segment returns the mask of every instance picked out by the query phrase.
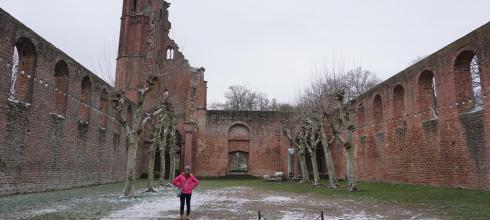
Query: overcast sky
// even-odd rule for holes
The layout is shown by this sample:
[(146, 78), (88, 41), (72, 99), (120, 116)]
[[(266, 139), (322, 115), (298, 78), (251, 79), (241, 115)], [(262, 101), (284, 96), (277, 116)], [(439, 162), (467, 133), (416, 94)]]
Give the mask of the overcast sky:
[[(320, 0), (171, 0), (170, 15), (173, 29), (171, 34), (193, 67), (206, 67), (206, 78), (209, 82), (208, 102), (222, 101), (227, 87), (234, 84), (247, 84), (254, 89), (267, 93), (272, 98), (277, 98), (281, 101), (293, 101), (299, 88), (306, 85), (314, 69), (335, 58), (348, 66), (361, 66), (377, 73), (381, 78), (385, 79), (399, 72), (408, 66), (410, 62), (418, 57), (430, 54), (490, 21), (490, 0)], [(119, 33), (122, 0), (0, 0), (0, 6), (56, 46), (96, 73), (102, 75), (98, 69), (99, 57), (116, 49)]]

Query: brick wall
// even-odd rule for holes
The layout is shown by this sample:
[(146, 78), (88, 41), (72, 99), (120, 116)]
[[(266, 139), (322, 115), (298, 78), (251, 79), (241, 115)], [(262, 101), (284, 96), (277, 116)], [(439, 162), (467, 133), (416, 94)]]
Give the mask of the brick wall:
[[(0, 195), (58, 189), (120, 181), (124, 179), (125, 169), (126, 148), (122, 143), (124, 138), (114, 132), (117, 130), (116, 124), (112, 119), (112, 109), (107, 103), (102, 107), (108, 116), (101, 114), (101, 94), (107, 98), (113, 92), (113, 88), (74, 60), (42, 38), (0, 8)], [(15, 100), (9, 100), (11, 83), (12, 61), (15, 45), (19, 49), (19, 57), (25, 57), (20, 63), (17, 80)], [(104, 118), (108, 119), (104, 126), (98, 122)], [(86, 93), (82, 92), (82, 80), (84, 83)], [(62, 74), (65, 78), (54, 77)]]
[[(357, 171), (361, 180), (370, 181), (397, 182), (443, 186), (483, 189), (490, 190), (490, 119), (490, 102), (487, 95), (490, 90), (490, 24), (487, 24), (389, 79), (370, 91), (362, 95), (354, 104), (356, 108), (356, 128), (355, 138), (357, 161)], [(474, 55), (478, 56), (482, 86), (482, 90), (485, 97), (483, 109), (474, 109), (475, 103), (471, 86), (470, 62)], [(339, 176), (345, 176), (345, 159), (343, 153), (334, 153)], [(432, 77), (435, 81), (436, 102), (433, 101), (432, 86)], [(438, 115), (434, 115), (432, 106), (436, 103)]]
[(222, 176), (229, 173), (230, 160), (233, 152), (244, 152), (248, 154), (248, 174), (259, 176), (267, 174), (270, 175), (277, 171), (287, 172), (287, 151), (289, 144), (287, 138), (283, 136), (283, 114), (276, 112), (245, 112), (223, 111), (207, 111), (206, 118), (206, 122), (203, 127), (199, 127), (198, 142), (195, 151), (195, 171), (197, 175), (204, 176)]

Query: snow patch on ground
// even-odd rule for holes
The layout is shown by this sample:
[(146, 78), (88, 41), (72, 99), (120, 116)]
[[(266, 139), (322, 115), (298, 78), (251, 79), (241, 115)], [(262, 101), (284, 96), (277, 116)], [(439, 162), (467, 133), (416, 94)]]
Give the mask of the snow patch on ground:
[[(158, 192), (159, 195), (151, 198), (141, 198), (133, 205), (122, 210), (112, 212), (110, 215), (102, 219), (118, 219), (123, 218), (127, 219), (156, 218), (166, 217), (169, 218), (175, 218), (179, 217), (180, 201), (175, 195), (174, 191), (164, 191), (162, 192)], [(237, 206), (249, 202), (249, 200), (230, 197), (226, 197), (221, 190), (211, 190), (204, 193), (194, 193), (191, 200), (192, 202), (191, 209), (195, 210), (199, 209), (202, 205), (217, 202), (227, 204), (221, 209), (214, 209), (215, 211), (238, 212)], [(171, 211), (174, 214), (170, 214)], [(206, 209), (209, 210), (214, 210), (212, 209)]]
[[(224, 188), (195, 192), (192, 197), (192, 211), (195, 219), (205, 220), (210, 219), (256, 219), (258, 210), (261, 210), (265, 218), (270, 219), (294, 220), (301, 219), (318, 219), (320, 216), (320, 209), (326, 211), (325, 219), (332, 220), (340, 220), (344, 219), (361, 220), (389, 219), (397, 214), (390, 212), (367, 212), (363, 209), (353, 209), (345, 204), (360, 202), (352, 200), (344, 200), (328, 201), (311, 198), (307, 199), (308, 197), (284, 194), (280, 195), (276, 195), (269, 193), (258, 193), (248, 188), (238, 187), (236, 188)], [(138, 199), (129, 201), (129, 206), (121, 210), (111, 212), (105, 219), (170, 219), (179, 217), (180, 200), (175, 195), (173, 190), (166, 190), (151, 194), (147, 193), (138, 194)], [(413, 214), (404, 217), (419, 219), (422, 216)], [(399, 213), (407, 210), (400, 209), (394, 211)]]
[(293, 198), (288, 197), (276, 196), (270, 196), (262, 199), (262, 201), (272, 203), (287, 203), (296, 202), (297, 200)]
[(38, 210), (32, 211), (33, 216), (34, 215), (42, 215), (52, 213), (54, 213), (60, 210), (52, 208), (47, 208), (45, 209)]
[[(150, 198), (146, 200), (137, 203), (125, 209), (113, 212), (110, 215), (102, 219), (131, 219), (152, 218), (156, 218), (161, 217), (161, 212), (166, 212), (172, 210), (179, 210), (180, 205), (175, 196), (173, 196), (173, 192), (163, 192), (157, 197)], [(177, 216), (167, 216), (170, 217), (179, 217)], [(171, 200), (171, 197), (176, 198)]]

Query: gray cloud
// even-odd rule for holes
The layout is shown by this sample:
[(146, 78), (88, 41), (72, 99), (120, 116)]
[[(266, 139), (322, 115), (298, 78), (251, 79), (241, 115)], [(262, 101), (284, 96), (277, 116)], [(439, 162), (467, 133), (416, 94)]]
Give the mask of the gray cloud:
[[(299, 87), (305, 85), (313, 69), (334, 57), (349, 66), (361, 65), (386, 78), (404, 69), (415, 57), (432, 53), (489, 21), (490, 15), (487, 11), (490, 6), (490, 1), (484, 0), (463, 1), (455, 0), (347, 0), (343, 1), (323, 0), (294, 1), (290, 0), (171, 0), (170, 16), (173, 26), (172, 35), (179, 44), (192, 65), (207, 67), (206, 78), (209, 82), (209, 102), (223, 100), (223, 93), (230, 84), (247, 83), (252, 87), (284, 101), (290, 101), (295, 98)], [(105, 51), (116, 48), (119, 32), (119, 22), (122, 0), (47, 0), (43, 1), (25, 0), (0, 0), (0, 6), (45, 38), (87, 67), (97, 73), (103, 75), (98, 69), (98, 57)]]

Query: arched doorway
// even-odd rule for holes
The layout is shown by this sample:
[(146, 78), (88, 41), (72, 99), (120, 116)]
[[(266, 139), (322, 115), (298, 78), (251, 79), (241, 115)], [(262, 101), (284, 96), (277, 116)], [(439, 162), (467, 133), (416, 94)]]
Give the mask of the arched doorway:
[(233, 173), (247, 173), (248, 171), (248, 154), (247, 152), (235, 151), (236, 152), (231, 152), (229, 156), (230, 158), (230, 172)]
[(248, 173), (250, 169), (249, 162), (249, 155), (250, 135), (249, 128), (243, 124), (235, 124), (229, 129), (228, 136), (228, 148), (229, 156), (228, 173)]

